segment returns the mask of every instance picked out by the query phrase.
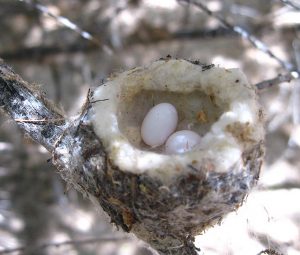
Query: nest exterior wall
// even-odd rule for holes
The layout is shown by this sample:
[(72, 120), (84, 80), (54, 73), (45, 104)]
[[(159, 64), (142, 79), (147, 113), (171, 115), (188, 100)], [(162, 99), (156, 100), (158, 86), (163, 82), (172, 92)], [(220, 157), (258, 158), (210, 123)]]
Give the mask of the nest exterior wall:
[[(112, 165), (105, 152), (102, 144), (94, 132), (92, 126), (81, 121), (78, 128), (76, 124), (60, 141), (54, 154), (54, 161), (65, 180), (88, 197), (94, 202), (97, 201), (110, 217), (112, 222), (127, 232), (133, 232), (141, 239), (147, 242), (163, 254), (191, 254), (191, 248), (196, 255), (196, 251), (192, 245), (193, 236), (221, 221), (223, 216), (239, 207), (250, 190), (258, 180), (263, 154), (263, 144), (261, 143), (253, 147), (250, 151), (244, 152), (243, 157), (244, 165), (242, 171), (231, 170), (226, 173), (209, 173), (209, 161), (202, 171), (195, 171), (192, 167), (188, 173), (175, 179), (168, 187), (158, 179), (153, 179), (146, 174), (136, 175), (119, 170), (116, 166)], [(73, 139), (75, 134), (83, 139)], [(169, 247), (178, 247), (183, 246), (175, 250)], [(69, 166), (68, 168), (60, 166)]]

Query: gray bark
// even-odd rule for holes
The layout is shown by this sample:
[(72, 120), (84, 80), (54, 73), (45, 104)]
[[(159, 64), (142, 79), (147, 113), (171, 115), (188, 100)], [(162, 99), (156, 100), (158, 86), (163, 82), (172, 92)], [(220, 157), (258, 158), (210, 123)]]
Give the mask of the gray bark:
[(19, 127), (34, 140), (45, 147), (48, 151), (52, 152), (55, 146), (55, 143), (61, 135), (62, 135), (68, 124), (63, 115), (53, 106), (31, 85), (25, 81), (8, 66), (4, 63), (0, 63), (0, 108), (14, 120), (15, 120)]

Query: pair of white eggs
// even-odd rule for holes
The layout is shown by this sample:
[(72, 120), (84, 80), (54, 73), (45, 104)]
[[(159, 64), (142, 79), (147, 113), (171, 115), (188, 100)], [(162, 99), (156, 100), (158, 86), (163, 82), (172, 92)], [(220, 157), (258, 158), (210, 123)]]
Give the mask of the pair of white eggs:
[(178, 122), (178, 114), (176, 108), (172, 104), (168, 103), (160, 103), (155, 106), (149, 110), (144, 119), (142, 123), (141, 130), (141, 136), (144, 142), (148, 145), (152, 147), (157, 147), (165, 144), (165, 152), (168, 154), (177, 154), (184, 153), (193, 149), (200, 142), (201, 138), (198, 134), (192, 131), (188, 130), (183, 130), (175, 132)]

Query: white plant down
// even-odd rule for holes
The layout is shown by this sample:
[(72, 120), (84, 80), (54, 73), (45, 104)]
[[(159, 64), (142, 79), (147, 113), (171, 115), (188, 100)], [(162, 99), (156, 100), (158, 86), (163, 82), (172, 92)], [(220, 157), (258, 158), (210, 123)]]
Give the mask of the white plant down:
[[(202, 65), (197, 65), (185, 60), (173, 60), (155, 62), (146, 67), (138, 67), (115, 76), (94, 91), (92, 101), (94, 101), (91, 119), (96, 133), (109, 153), (110, 158), (121, 170), (137, 174), (146, 173), (167, 182), (175, 176), (187, 172), (187, 165), (191, 165), (196, 169), (200, 168), (203, 162), (211, 161), (215, 167), (214, 172), (225, 172), (234, 165), (241, 164), (241, 156), (244, 151), (263, 140), (264, 130), (261, 118), (262, 114), (258, 105), (255, 88), (249, 84), (245, 76), (240, 70), (215, 67), (202, 71)], [(149, 150), (141, 145), (141, 131), (142, 122), (146, 114), (155, 104), (164, 102), (160, 96), (169, 98), (168, 102), (174, 105), (178, 112), (179, 130), (192, 130), (201, 136), (201, 142), (190, 151), (183, 154), (173, 154), (169, 155), (161, 151)], [(208, 113), (202, 118), (194, 118), (199, 111)], [(144, 95), (143, 101), (138, 99)], [(201, 105), (202, 99), (207, 101)], [(108, 101), (100, 102), (104, 99)]]

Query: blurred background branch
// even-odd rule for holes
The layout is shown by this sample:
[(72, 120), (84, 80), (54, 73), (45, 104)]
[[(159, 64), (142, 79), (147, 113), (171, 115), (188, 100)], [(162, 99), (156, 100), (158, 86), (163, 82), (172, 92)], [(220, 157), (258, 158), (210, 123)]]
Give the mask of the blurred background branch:
[[(205, 12), (209, 15), (215, 18), (225, 27), (229, 29), (234, 32), (238, 33), (242, 38), (244, 38), (250, 42), (254, 47), (270, 56), (272, 58), (276, 60), (282, 67), (288, 71), (294, 71), (291, 76), (293, 78), (298, 78), (299, 76), (299, 71), (290, 63), (281, 59), (264, 43), (259, 39), (253, 35), (248, 32), (248, 31), (237, 25), (233, 25), (230, 23), (225, 19), (217, 14), (213, 12), (204, 4), (200, 1), (192, 0), (178, 0), (178, 2), (183, 2), (194, 5), (195, 6), (199, 8)], [(285, 81), (289, 81), (287, 80), (282, 80)]]
[(293, 8), (298, 11), (300, 11), (300, 5), (296, 4), (296, 2), (294, 3), (293, 1), (285, 0), (280, 0), (281, 2)]
[(107, 45), (102, 43), (99, 39), (95, 38), (93, 35), (77, 26), (77, 25), (70, 20), (65, 17), (52, 13), (47, 7), (39, 3), (34, 3), (33, 1), (29, 0), (19, 0), (20, 2), (24, 2), (28, 4), (31, 7), (33, 7), (39, 11), (43, 14), (47, 15), (52, 18), (53, 18), (59, 23), (77, 33), (85, 39), (89, 40), (90, 41), (97, 46), (103, 49), (108, 55), (112, 55), (113, 53), (112, 49)]
[(0, 250), (0, 255), (9, 254), (17, 252), (23, 252), (23, 253), (28, 251), (37, 251), (50, 248), (51, 247), (58, 248), (62, 246), (71, 245), (76, 245), (74, 246), (81, 245), (85, 245), (93, 243), (98, 243), (107, 242), (105, 243), (113, 242), (115, 243), (127, 241), (130, 239), (125, 237), (120, 238), (114, 237), (102, 237), (100, 238), (92, 238), (81, 240), (71, 240), (60, 242), (51, 243), (47, 243), (34, 247), (29, 247), (24, 246), (11, 249), (5, 249), (1, 251)]

